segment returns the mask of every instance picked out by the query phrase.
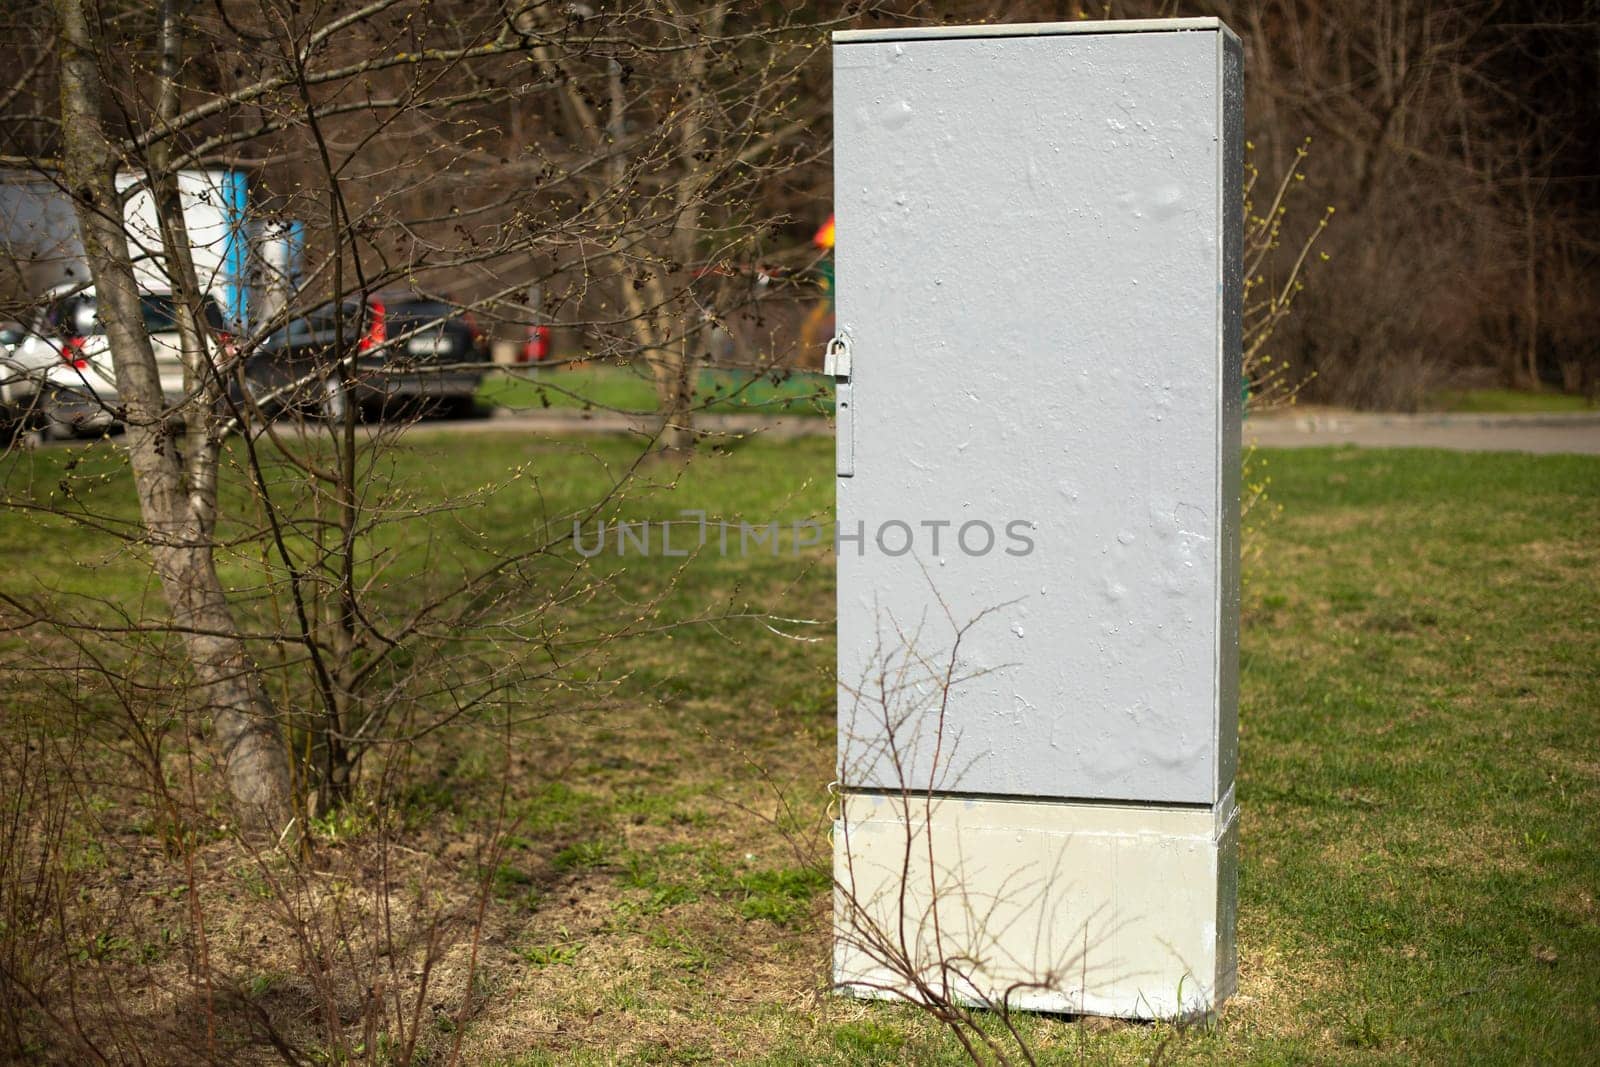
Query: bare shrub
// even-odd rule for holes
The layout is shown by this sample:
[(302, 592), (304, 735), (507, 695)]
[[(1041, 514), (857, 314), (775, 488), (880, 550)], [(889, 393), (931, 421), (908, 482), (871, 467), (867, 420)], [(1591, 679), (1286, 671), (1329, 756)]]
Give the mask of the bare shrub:
[[(5, 725), (4, 994), (7, 1051), (62, 1059), (232, 1063), (243, 1054), (389, 1064), (458, 1056), (462, 1030), (484, 1001), (478, 960), (511, 820), (491, 794), (486, 825), (463, 827), (406, 799), (439, 737), (467, 730), (509, 751), (519, 724), (602, 704), (617, 643), (693, 620), (657, 618), (674, 585), (637, 594), (592, 571), (568, 543), (574, 523), (612, 514), (629, 493), (671, 488), (678, 471), (649, 463), (657, 451), (683, 457), (693, 446), (694, 375), (712, 336), (769, 292), (745, 285), (782, 222), (762, 193), (797, 152), (821, 98), (795, 92), (826, 38), (801, 16), (764, 21), (720, 3), (673, 10), (414, 3), (136, 6), (57, 0), (17, 22), (27, 67), (3, 96), (5, 164), (53, 184), (74, 213), (116, 383), (94, 399), (122, 430), (119, 447), (33, 455), (20, 438), (7, 455), (6, 509), (34, 535), (99, 546), (81, 564), (97, 581), (10, 580), (0, 605), (7, 655), (0, 682), (19, 695)], [(423, 413), (372, 422), (355, 402), (379, 358), (424, 380), (464, 369), (409, 360), (407, 342), (440, 323), (384, 333), (373, 301), (397, 286), (514, 331), (553, 318), (585, 351), (649, 366), (661, 405), (655, 426), (595, 500), (551, 506), (542, 496), (542, 460), (508, 462), (483, 485), (401, 473), (396, 446)], [(194, 263), (178, 181), (196, 167), (249, 166), (257, 211), (305, 225), (305, 262), (298, 282), (250, 322), (217, 324), (204, 311), (211, 280)], [(325, 310), (333, 340), (286, 378), (255, 389), (247, 372), (282, 335)], [(174, 304), (183, 383), (165, 383), (139, 302), (152, 263)], [(760, 318), (741, 327), (746, 363), (781, 370), (792, 354), (760, 340)], [(155, 230), (125, 224), (123, 201), (149, 193)], [(597, 460), (574, 447), (554, 453), (552, 467)], [(20, 292), (10, 308), (27, 318), (35, 294)]]

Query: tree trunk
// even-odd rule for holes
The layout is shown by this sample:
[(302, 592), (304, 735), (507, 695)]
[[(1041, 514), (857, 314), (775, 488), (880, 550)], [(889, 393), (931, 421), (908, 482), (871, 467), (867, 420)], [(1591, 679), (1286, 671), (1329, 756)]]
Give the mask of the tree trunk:
[[(116, 179), (118, 160), (105, 136), (100, 107), (103, 85), (82, 0), (53, 0), (61, 47), (61, 109), (65, 182), (71, 192), (100, 315), (106, 331), (126, 423), (126, 444), (154, 566), (214, 726), (229, 789), (241, 824), (278, 833), (290, 827), (292, 808), (287, 754), (273, 709), (241, 638), (215, 568), (212, 534), (216, 501), (216, 447), (203, 439), (191, 441), (187, 471), (168, 433), (154, 350), (144, 324)], [(173, 291), (199, 291), (193, 277)], [(178, 270), (172, 255), (165, 257), (166, 271)]]
[(1538, 362), (1540, 299), (1538, 284), (1538, 268), (1540, 257), (1538, 233), (1537, 195), (1532, 186), (1525, 159), (1522, 168), (1521, 194), (1522, 198), (1525, 246), (1523, 267), (1525, 332), (1524, 353), (1524, 372), (1527, 389), (1538, 391), (1541, 387)]
[[(682, 173), (677, 186), (677, 209), (671, 244), (672, 255), (683, 277), (679, 291), (683, 294), (681, 315), (686, 318), (696, 309), (690, 294), (701, 231), (703, 198), (709, 184), (706, 135), (707, 50), (703, 45), (687, 48), (683, 53), (683, 117), (677, 132)], [(695, 443), (693, 419), (695, 373), (690, 348), (690, 338), (699, 335), (698, 324), (680, 320), (675, 341), (671, 339), (660, 354), (656, 375), (658, 404), (665, 417), (660, 447), (671, 452), (687, 452)], [(687, 24), (700, 41), (715, 39), (721, 32), (726, 9), (719, 3), (702, 12), (700, 26), (691, 15)], [(672, 329), (661, 331), (664, 337), (672, 338)]]

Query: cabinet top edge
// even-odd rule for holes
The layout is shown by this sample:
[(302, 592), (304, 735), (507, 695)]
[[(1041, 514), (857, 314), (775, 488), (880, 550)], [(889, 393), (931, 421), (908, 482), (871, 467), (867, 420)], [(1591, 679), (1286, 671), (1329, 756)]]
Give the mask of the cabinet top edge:
[(1189, 18), (1108, 20), (1092, 20), (1068, 22), (1001, 24), (929, 27), (895, 27), (834, 31), (831, 37), (834, 45), (930, 40), (1006, 38), (1087, 34), (1091, 35), (1166, 32), (1220, 32), (1226, 37), (1238, 40), (1232, 30), (1217, 17), (1195, 17)]

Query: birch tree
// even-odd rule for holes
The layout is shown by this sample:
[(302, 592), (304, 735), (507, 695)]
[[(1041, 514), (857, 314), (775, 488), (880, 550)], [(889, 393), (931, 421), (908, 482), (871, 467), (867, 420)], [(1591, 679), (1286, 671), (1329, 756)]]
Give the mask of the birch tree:
[[(100, 57), (83, 0), (55, 0), (61, 62), (62, 173), (72, 194), (86, 256), (117, 373), (134, 481), (156, 571), (214, 722), (230, 792), (248, 823), (281, 833), (291, 822), (288, 762), (274, 711), (247, 654), (216, 570), (212, 549), (216, 517), (219, 437), (203, 415), (215, 406), (216, 378), (194, 317), (181, 322), (187, 391), (194, 393), (184, 412), (188, 430), (181, 456), (168, 430), (166, 406), (150, 337), (145, 328), (115, 173), (122, 162), (104, 125)], [(169, 256), (167, 272), (186, 289), (187, 307), (198, 308), (193, 264), (183, 261), (187, 242), (172, 175), (158, 171), (164, 180), (158, 194)], [(160, 13), (163, 56), (161, 119), (169, 122), (177, 109), (175, 3), (167, 2)]]
[[(254, 392), (240, 390), (245, 368), (275, 333), (315, 307), (362, 306), (388, 286), (450, 292), (454, 303), (516, 334), (536, 318), (521, 302), (532, 287), (551, 294), (546, 308), (586, 352), (648, 366), (660, 405), (653, 448), (683, 456), (694, 448), (694, 380), (710, 333), (739, 308), (739, 290), (705, 282), (787, 256), (783, 226), (805, 233), (815, 220), (785, 218), (769, 190), (786, 165), (826, 140), (820, 94), (800, 89), (818, 76), (826, 19), (733, 11), (727, 4), (643, 3), (598, 15), (581, 5), (480, 5), (381, 0), (309, 8), (278, 0), (206, 5), (167, 0), (154, 7), (103, 0), (47, 0), (55, 48), (28, 66), (5, 100), (38, 99), (53, 78), (60, 106), (34, 123), (8, 124), (5, 164), (48, 176), (70, 195), (117, 382), (116, 406), (138, 499), (141, 528), (129, 535), (148, 556), (191, 671), (240, 822), (281, 836), (308, 810), (340, 802), (366, 749), (392, 736), (399, 664), (441, 663), (441, 635), (513, 620), (521, 641), (540, 648), (538, 611), (518, 602), (506, 577), (556, 549), (542, 540), (515, 557), (480, 565), (404, 613), (371, 603), (385, 572), (373, 533), (395, 513), (365, 482), (393, 430), (366, 430), (355, 404), (320, 422), (274, 423)], [(179, 187), (180, 171), (219, 166), (251, 167), (255, 205), (269, 217), (301, 220), (308, 236), (304, 279), (284, 306), (225, 343), (204, 313), (206, 282), (196, 275)], [(244, 619), (217, 571), (221, 487), (231, 476), (250, 487), (275, 630)], [(155, 256), (175, 303), (185, 377), (181, 398), (163, 394), (155, 349), (141, 315), (138, 261)], [(337, 314), (332, 354), (272, 402), (358, 385), (353, 347), (361, 320)], [(511, 686), (503, 666), (452, 692), (434, 725)], [(131, 239), (122, 215), (130, 196), (150, 194), (161, 234), (153, 250)], [(295, 471), (305, 488), (286, 493), (277, 469)], [(364, 338), (392, 355), (405, 338)], [(566, 664), (544, 665), (523, 678), (550, 679)]]

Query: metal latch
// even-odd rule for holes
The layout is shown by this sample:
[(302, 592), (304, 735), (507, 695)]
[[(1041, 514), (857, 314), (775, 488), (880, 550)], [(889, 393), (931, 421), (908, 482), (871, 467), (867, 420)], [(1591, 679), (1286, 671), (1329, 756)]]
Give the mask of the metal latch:
[(824, 355), (824, 373), (835, 380), (836, 476), (841, 477), (854, 477), (854, 404), (852, 378), (851, 344), (848, 335), (838, 334), (829, 341)]

